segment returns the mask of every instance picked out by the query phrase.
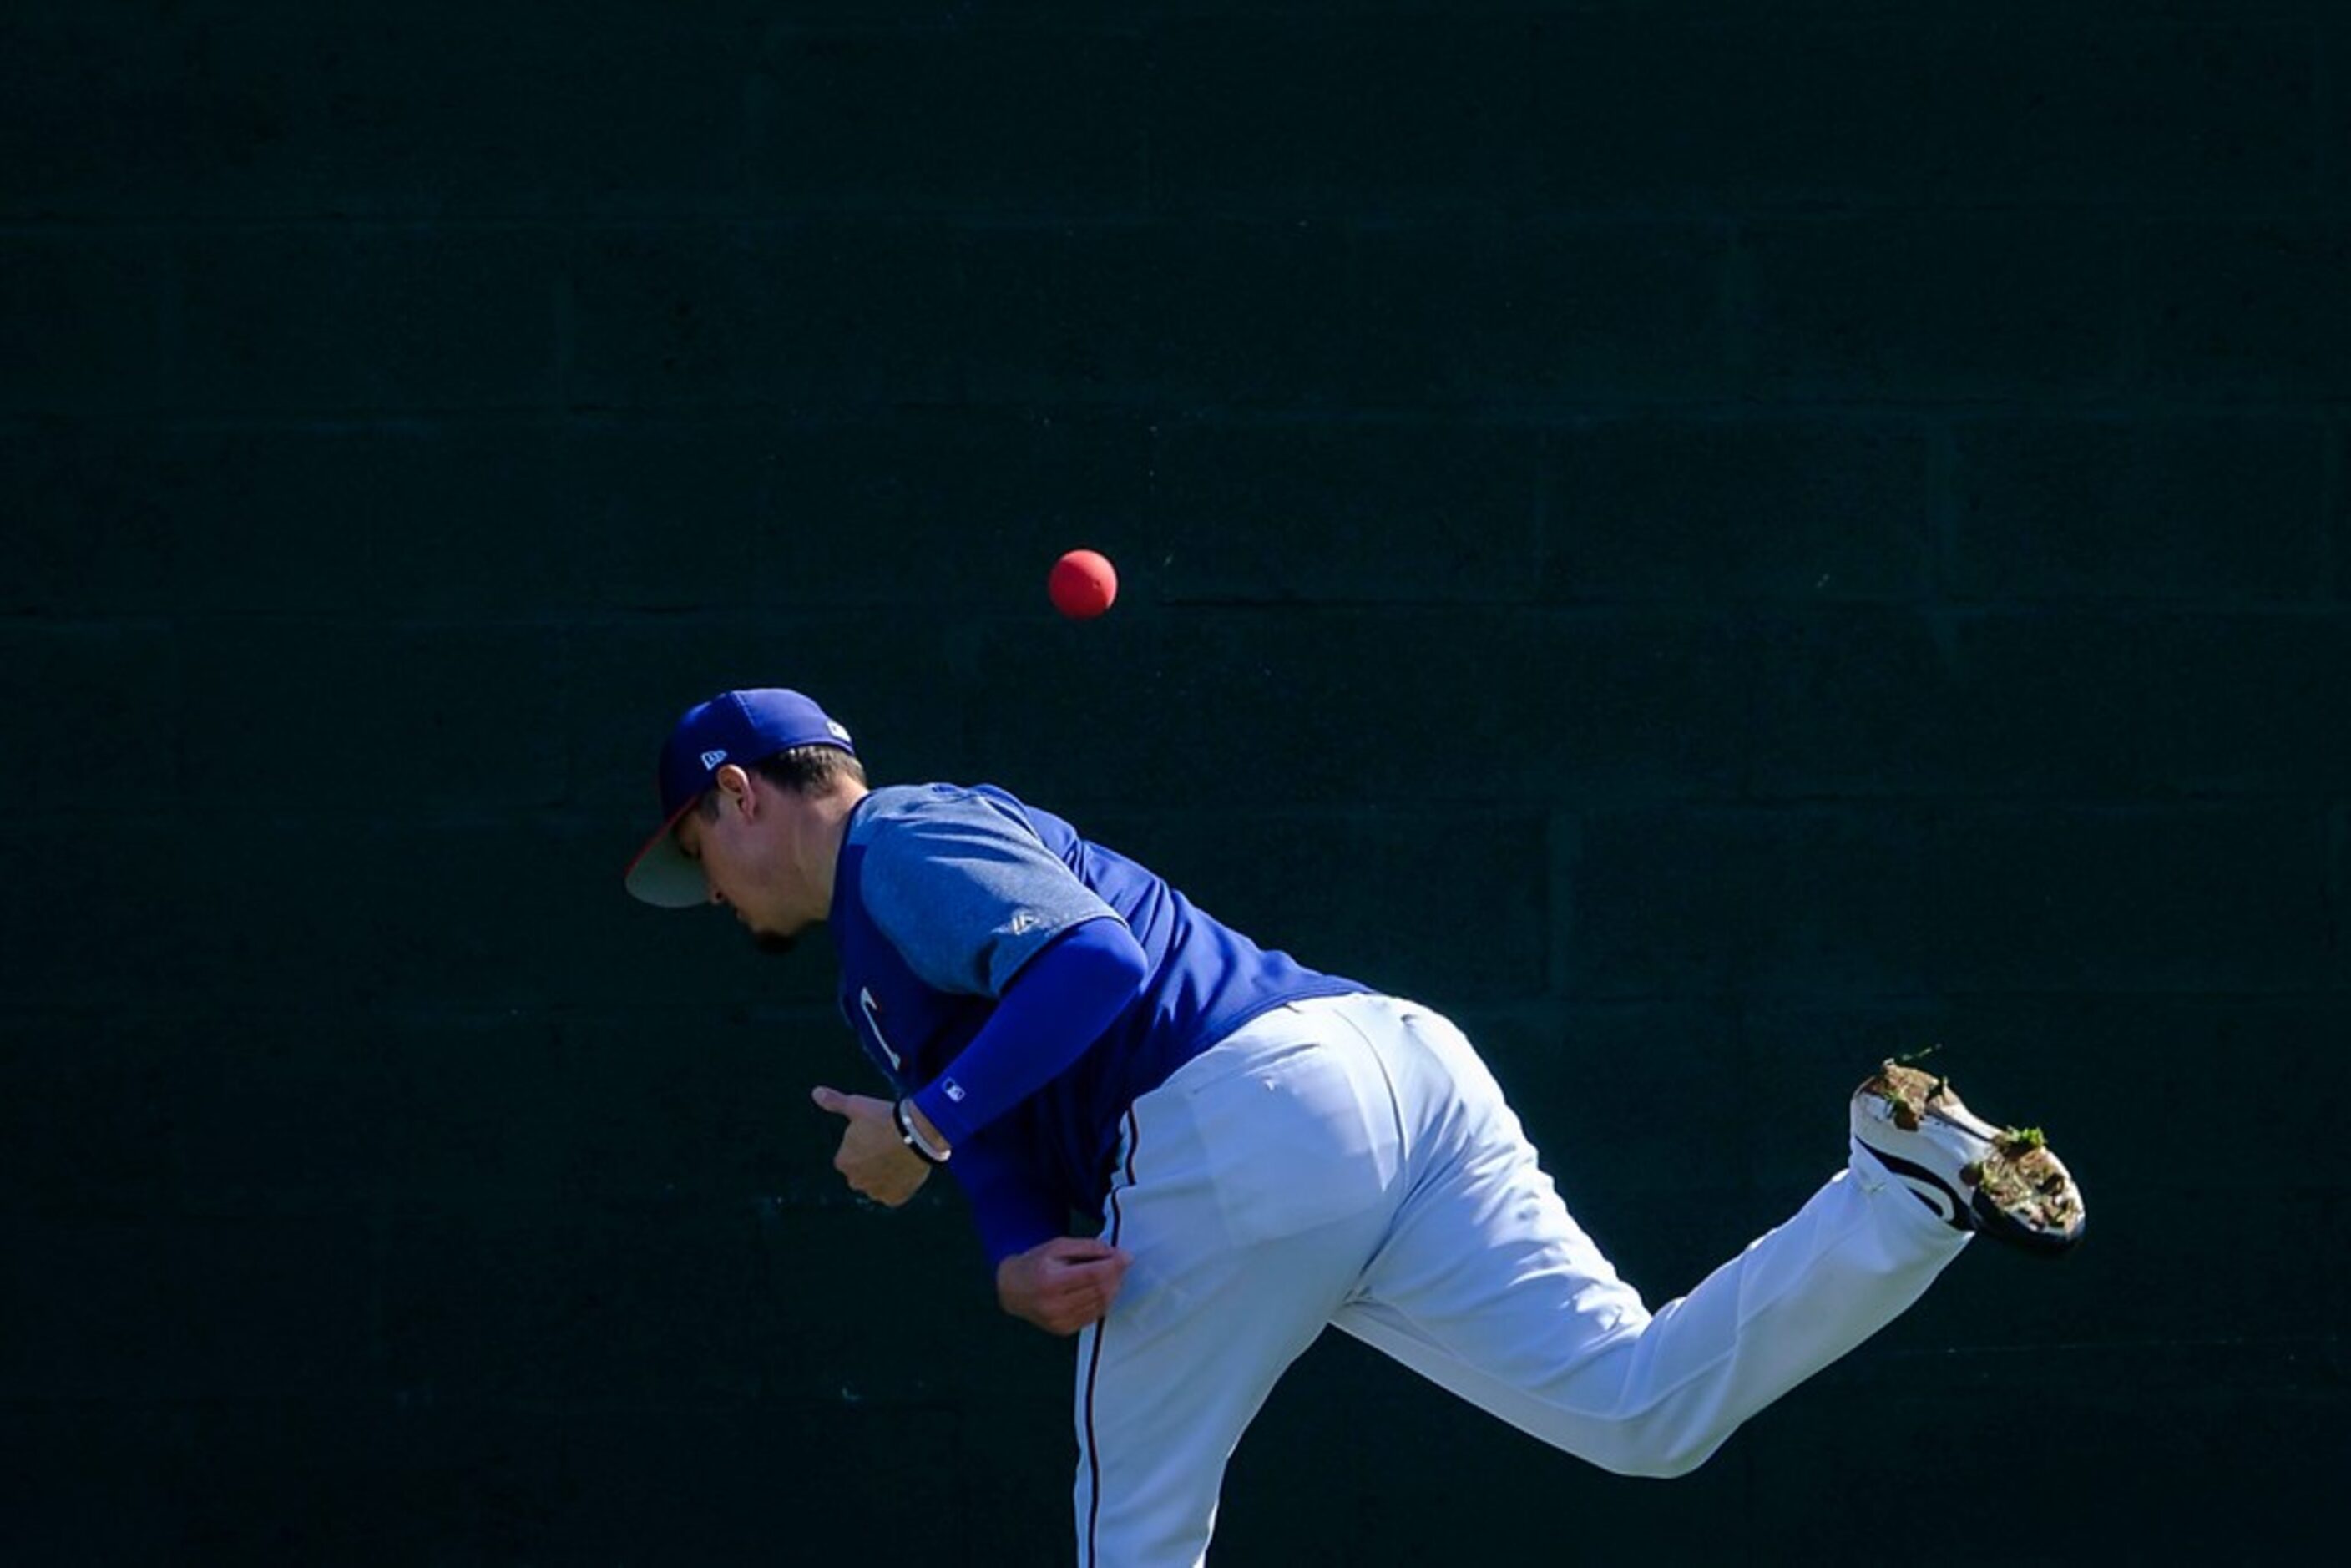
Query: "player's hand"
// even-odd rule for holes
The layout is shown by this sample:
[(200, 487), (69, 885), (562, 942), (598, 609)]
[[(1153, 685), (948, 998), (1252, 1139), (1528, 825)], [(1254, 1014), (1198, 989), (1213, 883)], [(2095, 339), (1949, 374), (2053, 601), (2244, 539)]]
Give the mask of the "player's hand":
[(1054, 1238), (1000, 1261), (996, 1274), (999, 1301), (1006, 1312), (1057, 1335), (1069, 1335), (1102, 1318), (1114, 1301), (1132, 1255), (1098, 1239)]
[(820, 1109), (843, 1117), (847, 1124), (833, 1162), (852, 1190), (888, 1207), (898, 1207), (912, 1198), (927, 1179), (932, 1167), (904, 1144), (894, 1124), (892, 1102), (819, 1086), (812, 1091), (812, 1099)]

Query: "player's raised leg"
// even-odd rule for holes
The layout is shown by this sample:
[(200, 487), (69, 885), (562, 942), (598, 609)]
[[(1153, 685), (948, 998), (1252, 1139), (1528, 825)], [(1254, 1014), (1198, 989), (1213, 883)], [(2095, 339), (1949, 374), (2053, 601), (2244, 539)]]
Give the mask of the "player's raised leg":
[[(1411, 1142), (1415, 1188), (1359, 1299), (1340, 1313), (1339, 1326), (1539, 1438), (1619, 1473), (1676, 1476), (1699, 1465), (1747, 1418), (1866, 1338), (1912, 1303), (1969, 1239), (1862, 1152), (1792, 1218), (1652, 1315), (1570, 1217), (1481, 1063), (1453, 1027), (1433, 1014), (1416, 1012), (1386, 1043), (1405, 1106), (1454, 1107), (1458, 1126), (1432, 1123)], [(1463, 1246), (1464, 1229), (1479, 1231), (1483, 1245)]]

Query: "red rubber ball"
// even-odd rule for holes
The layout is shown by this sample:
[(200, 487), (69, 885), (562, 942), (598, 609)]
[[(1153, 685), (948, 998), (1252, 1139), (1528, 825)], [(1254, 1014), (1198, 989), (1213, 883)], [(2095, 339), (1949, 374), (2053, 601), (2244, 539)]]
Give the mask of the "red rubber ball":
[(1073, 619), (1092, 619), (1108, 611), (1117, 597), (1117, 575), (1111, 562), (1099, 552), (1083, 549), (1068, 551), (1056, 561), (1049, 575), (1048, 589), (1052, 604), (1062, 615)]

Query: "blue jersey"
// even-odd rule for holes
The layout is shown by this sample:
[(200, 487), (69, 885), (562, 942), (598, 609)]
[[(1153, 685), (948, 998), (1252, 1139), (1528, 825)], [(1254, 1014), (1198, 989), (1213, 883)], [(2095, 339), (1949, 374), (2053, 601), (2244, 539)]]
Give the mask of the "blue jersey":
[(872, 1059), (902, 1095), (925, 1090), (930, 1102), (988, 1103), (991, 1085), (958, 1080), (954, 1064), (1029, 960), (1072, 928), (1099, 918), (1121, 921), (1143, 950), (1147, 967), (1140, 992), (1059, 1075), (957, 1141), (950, 1169), (964, 1179), (992, 1259), (1065, 1231), (1069, 1211), (1100, 1212), (1125, 1108), (1200, 1052), (1267, 1009), (1301, 998), (1364, 992), (1368, 987), (1309, 968), (1217, 922), (1140, 863), (1083, 838), (1067, 822), (994, 788), (940, 785), (887, 787), (862, 797), (849, 818), (827, 924), (841, 961), (840, 1008)]

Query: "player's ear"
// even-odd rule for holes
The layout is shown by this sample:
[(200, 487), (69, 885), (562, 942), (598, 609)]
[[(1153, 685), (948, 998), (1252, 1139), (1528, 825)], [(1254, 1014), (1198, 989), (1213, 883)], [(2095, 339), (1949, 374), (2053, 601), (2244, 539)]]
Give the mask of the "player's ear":
[(746, 814), (756, 814), (758, 803), (757, 797), (751, 787), (750, 777), (745, 768), (730, 762), (719, 768), (713, 776), (712, 786), (718, 794), (722, 810), (741, 811)]

